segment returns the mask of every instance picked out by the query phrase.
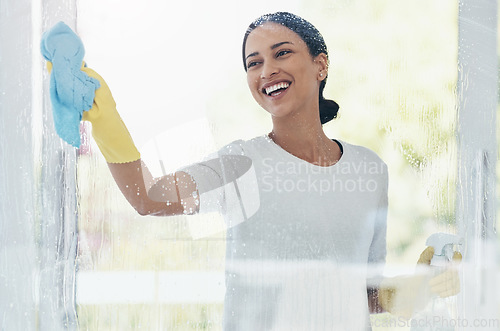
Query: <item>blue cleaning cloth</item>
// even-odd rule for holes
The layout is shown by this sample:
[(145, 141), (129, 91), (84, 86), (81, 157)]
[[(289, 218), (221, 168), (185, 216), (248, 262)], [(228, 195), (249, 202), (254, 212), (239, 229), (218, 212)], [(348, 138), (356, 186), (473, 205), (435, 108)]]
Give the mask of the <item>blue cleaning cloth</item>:
[(52, 63), (52, 70), (50, 78), (50, 96), (52, 105), (55, 128), (58, 135), (65, 141), (75, 147), (80, 147), (80, 132), (79, 127), (83, 112), (91, 109), (95, 94), (95, 90), (100, 87), (99, 81), (90, 77), (85, 73), (80, 70), (85, 52), (83, 44), (79, 37), (63, 22), (59, 22), (42, 35), (41, 46), (41, 52), (44, 58)]

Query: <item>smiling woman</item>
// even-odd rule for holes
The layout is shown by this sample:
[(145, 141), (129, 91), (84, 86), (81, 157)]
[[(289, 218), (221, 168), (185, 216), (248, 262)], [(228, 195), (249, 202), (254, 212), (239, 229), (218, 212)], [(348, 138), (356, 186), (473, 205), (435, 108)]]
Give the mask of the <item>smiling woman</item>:
[[(224, 303), (224, 330), (302, 329), (361, 329), (369, 327), (369, 313), (393, 308), (398, 289), (382, 287), (380, 269), (385, 264), (388, 190), (387, 166), (375, 153), (366, 148), (327, 137), (321, 125), (337, 115), (338, 105), (322, 98), (328, 71), (328, 57), (325, 43), (319, 31), (307, 21), (291, 13), (279, 12), (260, 17), (250, 25), (243, 39), (243, 55), (248, 85), (254, 98), (272, 117), (272, 132), (252, 139), (233, 141), (205, 160), (182, 168), (168, 175), (154, 177), (148, 170), (118, 112), (109, 88), (101, 76), (85, 65), (80, 70), (98, 83), (92, 108), (84, 112), (83, 119), (92, 123), (92, 134), (108, 165), (116, 183), (127, 200), (140, 215), (169, 216), (215, 211), (223, 215), (226, 227), (226, 289)], [(53, 28), (44, 37), (47, 45), (55, 45), (50, 55), (55, 58), (68, 44), (48, 43), (60, 34)], [(67, 61), (55, 61), (46, 56), (55, 72), (64, 71)], [(269, 172), (291, 162), (296, 165), (294, 173)], [(370, 169), (374, 162), (380, 171), (339, 172), (339, 169)], [(52, 88), (59, 89), (68, 87), (57, 80)], [(433, 255), (425, 254), (421, 260), (428, 263)]]
[[(80, 316), (82, 321), (89, 320), (90, 329), (99, 329), (104, 319), (97, 312), (104, 306), (88, 307), (92, 304), (115, 303), (114, 310), (122, 323), (127, 320), (150, 327), (156, 318), (158, 329), (193, 326), (223, 327), (228, 330), (295, 329), (362, 329), (369, 326), (369, 314), (392, 309), (397, 302), (410, 302), (411, 296), (396, 298), (400, 282), (392, 281), (389, 288), (382, 286), (381, 270), (385, 262), (388, 194), (388, 169), (382, 158), (381, 138), (369, 140), (372, 150), (348, 142), (372, 137), (361, 128), (379, 128), (376, 121), (356, 119), (342, 122), (343, 137), (322, 126), (337, 116), (338, 104), (323, 97), (327, 77), (331, 77), (328, 91), (345, 105), (349, 99), (339, 92), (347, 79), (338, 80), (342, 73), (354, 71), (363, 61), (336, 70), (333, 81), (325, 40), (313, 25), (299, 16), (286, 12), (277, 12), (259, 17), (246, 30), (242, 49), (248, 87), (255, 101), (264, 109), (259, 114), (270, 115), (270, 131), (248, 139), (240, 130), (263, 126), (251, 125), (244, 120), (249, 113), (238, 91), (219, 83), (221, 78), (206, 71), (188, 70), (196, 76), (175, 72), (171, 61), (158, 61), (170, 65), (161, 77), (176, 83), (167, 88), (160, 82), (151, 83), (162, 98), (158, 104), (167, 108), (150, 117), (141, 112), (148, 104), (132, 107), (127, 103), (117, 111), (113, 97), (104, 79), (89, 67), (80, 70), (99, 82), (93, 109), (84, 114), (84, 119), (92, 122), (93, 135), (106, 160), (116, 183), (129, 203), (141, 215), (170, 217), (145, 223), (142, 218), (126, 215), (124, 205), (103, 216), (101, 205), (108, 204), (110, 186), (99, 181), (106, 175), (81, 172), (79, 188), (95, 193), (81, 197), (81, 247), (88, 247), (90, 259), (86, 271), (80, 268)], [(149, 163), (130, 138), (124, 123), (130, 123), (120, 110), (130, 108), (134, 114), (142, 114), (133, 124), (154, 122), (168, 130), (177, 122), (162, 120), (161, 115), (175, 113), (181, 118), (184, 113), (175, 110), (194, 105), (190, 101), (199, 102), (207, 91), (215, 93), (207, 107), (214, 109), (224, 102), (231, 103), (228, 112), (212, 121), (244, 139), (224, 139), (214, 153), (195, 163), (184, 162), (175, 149), (191, 150), (205, 143), (203, 134), (191, 129), (177, 130), (170, 139), (156, 140), (156, 148), (165, 150), (163, 161), (174, 161), (183, 165), (157, 175), (148, 170)], [(183, 222), (198, 218), (201, 228), (212, 219), (213, 212), (222, 216), (225, 237), (194, 241), (184, 235)], [(226, 276), (223, 289), (219, 277), (211, 277), (210, 288), (218, 290), (203, 296), (203, 287), (189, 286), (190, 279), (197, 284), (207, 275), (203, 272), (173, 274), (172, 269), (202, 269), (206, 271), (214, 268)], [(206, 67), (226, 69), (212, 64), (207, 54), (227, 55), (224, 50), (213, 46), (208, 53), (202, 40), (194, 44)], [(90, 282), (99, 282), (99, 274), (88, 277), (97, 265), (101, 271), (115, 270), (100, 277), (105, 286), (90, 286)], [(179, 103), (169, 104), (170, 96), (177, 93), (174, 87), (190, 94)], [(138, 276), (133, 287), (127, 286), (134, 275), (122, 271), (134, 268), (150, 271)], [(144, 80), (129, 96), (145, 102), (141, 89), (151, 82)], [(79, 166), (93, 169), (92, 158), (82, 154)], [(350, 82), (351, 89), (359, 99), (366, 93)], [(132, 308), (125, 319), (120, 304), (127, 304)], [(135, 318), (135, 314), (144, 316), (153, 311), (152, 323), (147, 317)], [(427, 249), (420, 262), (427, 263), (430, 258)], [(182, 76), (190, 79), (188, 85), (177, 82)], [(154, 307), (141, 312), (140, 302)], [(219, 323), (218, 310), (223, 311), (224, 321)], [(192, 48), (192, 40), (185, 35), (186, 44)], [(424, 244), (415, 243), (416, 250), (422, 251)], [(239, 125), (230, 122), (231, 116), (239, 119)], [(419, 278), (409, 285), (422, 285)], [(341, 63), (341, 55), (336, 57), (335, 64)], [(410, 261), (415, 261), (418, 254), (412, 254)], [(121, 72), (106, 77), (121, 77)], [(94, 288), (100, 293), (88, 294)], [(179, 314), (190, 315), (176, 319)], [(225, 83), (234, 81), (228, 76)], [(353, 48), (345, 47), (346, 54)], [(98, 184), (106, 189), (95, 189)]]
[[(424, 325), (441, 329), (459, 326), (498, 331), (498, 241), (495, 229), (497, 153), (496, 123), (497, 103), (497, 1), (462, 0), (352, 1), (295, 0), (285, 1), (252, 0), (243, 8), (239, 1), (77, 0), (0, 0), (0, 72), (0, 326), (4, 330), (246, 330), (358, 330), (369, 324), (378, 331), (409, 329)], [(453, 257), (450, 247), (463, 248), (464, 260), (459, 268), (461, 279), (444, 282), (446, 296), (455, 293), (457, 282), (465, 289), (458, 298), (439, 299), (436, 295), (420, 312), (436, 282), (456, 273), (444, 273), (428, 284), (426, 273), (414, 275), (416, 258), (426, 245), (426, 237), (437, 250), (432, 260), (440, 264)], [(57, 67), (49, 74), (40, 53), (40, 36), (62, 19), (85, 43), (87, 68), (78, 57), (70, 71), (60, 70), (72, 52), (57, 52), (52, 43), (43, 44), (44, 54)], [(81, 138), (79, 121), (72, 121), (72, 133), (83, 140), (79, 151), (56, 136), (67, 101), (83, 104), (68, 87), (75, 82), (76, 89), (99, 80), (95, 98), (90, 96)], [(343, 105), (338, 118), (322, 126), (322, 93)], [(51, 113), (49, 82), (61, 85), (61, 79), (71, 83), (54, 95), (58, 111)], [(321, 30), (329, 49), (312, 46), (319, 32), (306, 21), (283, 10), (299, 13)], [(241, 39), (247, 31), (243, 55), (247, 71), (241, 69)], [(396, 314), (413, 315), (409, 321), (381, 312), (385, 308)], [(428, 263), (432, 252), (426, 249), (419, 262)], [(246, 24), (264, 12), (272, 12), (257, 19), (248, 30)], [(87, 139), (91, 121), (95, 141)], [(380, 270), (388, 259), (382, 279)]]

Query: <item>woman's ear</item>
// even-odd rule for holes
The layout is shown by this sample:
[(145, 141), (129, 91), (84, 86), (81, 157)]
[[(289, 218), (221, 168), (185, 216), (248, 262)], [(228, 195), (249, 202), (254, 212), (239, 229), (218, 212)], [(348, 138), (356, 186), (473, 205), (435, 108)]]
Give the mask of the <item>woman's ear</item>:
[(318, 74), (318, 79), (322, 81), (323, 80), (327, 77), (328, 73), (328, 58), (326, 54), (322, 53), (320, 53), (320, 54), (316, 56), (314, 61), (317, 66)]

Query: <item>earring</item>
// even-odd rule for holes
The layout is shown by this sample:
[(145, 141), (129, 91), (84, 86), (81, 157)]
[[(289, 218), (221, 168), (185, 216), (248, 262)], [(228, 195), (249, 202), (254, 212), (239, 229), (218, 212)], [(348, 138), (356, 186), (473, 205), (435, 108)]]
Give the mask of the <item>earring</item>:
[(323, 77), (323, 73), (320, 73), (319, 76), (322, 77)]

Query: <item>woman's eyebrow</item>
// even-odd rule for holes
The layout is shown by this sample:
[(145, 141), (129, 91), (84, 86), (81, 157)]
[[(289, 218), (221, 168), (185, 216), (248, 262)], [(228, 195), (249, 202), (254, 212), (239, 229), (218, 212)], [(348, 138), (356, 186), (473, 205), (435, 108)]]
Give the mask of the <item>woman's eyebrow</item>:
[(246, 61), (249, 57), (255, 56), (259, 54), (259, 52), (254, 52), (250, 54), (246, 57)]
[[(285, 41), (281, 42), (274, 44), (270, 47), (270, 49), (274, 49), (279, 47), (285, 44), (292, 44), (293, 46), (293, 43), (288, 41)], [(259, 52), (254, 52), (250, 54), (245, 58), (246, 60), (250, 57), (255, 56), (259, 54)]]
[(293, 46), (293, 43), (288, 41), (284, 41), (284, 42), (277, 43), (271, 46), (271, 49), (274, 49), (281, 46), (285, 44), (292, 44)]

